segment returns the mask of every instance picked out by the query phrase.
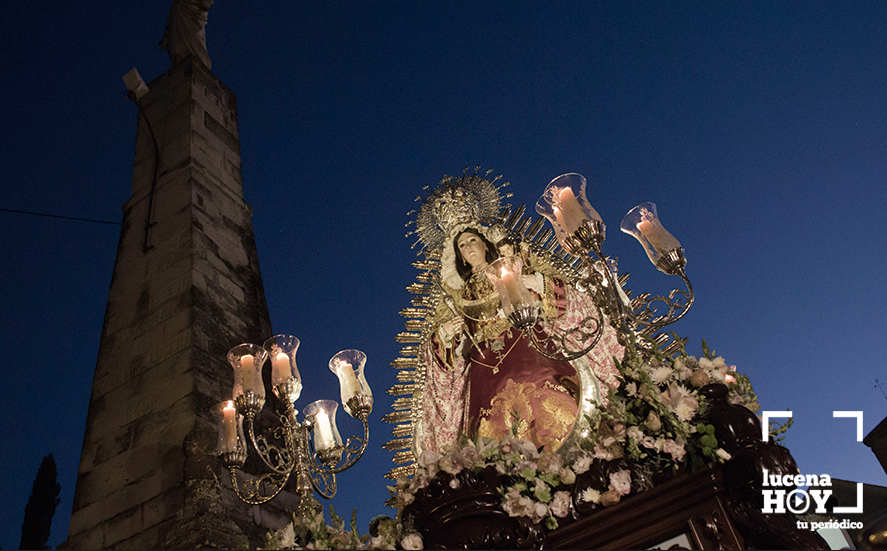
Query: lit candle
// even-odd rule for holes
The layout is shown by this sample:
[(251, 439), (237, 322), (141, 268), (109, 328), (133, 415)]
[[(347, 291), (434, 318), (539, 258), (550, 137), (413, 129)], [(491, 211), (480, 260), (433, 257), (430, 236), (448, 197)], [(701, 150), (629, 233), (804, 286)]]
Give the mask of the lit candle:
[(341, 386), (343, 403), (346, 403), (354, 396), (361, 393), (361, 386), (350, 363), (342, 361), (338, 366), (338, 374), (340, 377), (340, 382)]
[(237, 437), (236, 410), (232, 401), (228, 401), (223, 409), (223, 423), (225, 443), (225, 451), (230, 452), (236, 451), (237, 445)]
[(272, 369), (272, 386), (274, 387), (289, 380), (292, 377), (289, 358), (290, 357), (286, 354), (282, 352), (271, 357)]
[(258, 394), (258, 389), (261, 385), (261, 379), (257, 375), (255, 367), (255, 358), (251, 355), (248, 354), (241, 357), (241, 370), (243, 381), (242, 387), (244, 393), (251, 391)]
[(571, 236), (571, 233), (567, 231), (567, 226), (561, 211), (557, 206), (553, 206), (554, 213), (557, 224), (561, 230)]
[(315, 416), (315, 425), (314, 429), (315, 433), (315, 447), (318, 451), (328, 449), (335, 446), (335, 441), (330, 420), (328, 414), (322, 410), (318, 410)]
[(580, 205), (571, 188), (566, 187), (561, 189), (559, 196), (560, 205), (563, 210), (563, 219), (565, 223), (565, 229), (568, 235), (572, 235), (581, 225), (584, 220), (587, 220), (587, 216)]
[(668, 252), (664, 241), (661, 237), (659, 229), (654, 223), (646, 220), (643, 220), (637, 224), (637, 228), (655, 250), (661, 254)]
[(519, 306), (522, 302), (521, 298), (522, 294), (520, 291), (517, 280), (512, 272), (503, 267), (501, 274), (501, 278), (503, 285), (508, 293), (508, 297), (513, 306)]

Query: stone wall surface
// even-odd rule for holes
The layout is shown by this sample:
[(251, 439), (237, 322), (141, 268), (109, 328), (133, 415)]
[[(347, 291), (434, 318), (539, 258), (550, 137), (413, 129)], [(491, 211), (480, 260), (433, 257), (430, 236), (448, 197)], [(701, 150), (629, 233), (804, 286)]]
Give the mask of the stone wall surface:
[(123, 205), (124, 217), (99, 350), (68, 537), (63, 548), (240, 548), (262, 535), (248, 520), (250, 509), (237, 501), (223, 481), (215, 455), (216, 436), (210, 406), (229, 397), (234, 375), (224, 356), (230, 348), (241, 342), (260, 342), (272, 335), (251, 225), (252, 211), (243, 199), (237, 118), (236, 97), (198, 61), (189, 57), (153, 81), (140, 103), (131, 199)]

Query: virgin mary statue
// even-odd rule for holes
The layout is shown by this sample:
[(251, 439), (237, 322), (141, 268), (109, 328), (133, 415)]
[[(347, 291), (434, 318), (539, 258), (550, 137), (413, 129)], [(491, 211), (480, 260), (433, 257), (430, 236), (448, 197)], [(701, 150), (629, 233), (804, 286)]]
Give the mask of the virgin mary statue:
[[(422, 272), (410, 290), (422, 295), (402, 314), (412, 318), (398, 340), (417, 344), (405, 347), (394, 366), (403, 368), (399, 380), (413, 380), (413, 385), (396, 385), (393, 395), (412, 390), (412, 398), (395, 400), (395, 408), (408, 410), (391, 414), (385, 420), (399, 424), (393, 432), (406, 438), (390, 442), (388, 449), (405, 449), (394, 460), (411, 464), (426, 450), (444, 453), (464, 438), (514, 436), (554, 452), (589, 430), (583, 418), (599, 403), (606, 400), (607, 388), (620, 384), (614, 360), (624, 354), (616, 333), (587, 292), (570, 282), (579, 279), (567, 261), (545, 248), (535, 223), (527, 233), (530, 220), (521, 221), (522, 210), (504, 222), (499, 188), (484, 176), (467, 173), (459, 178), (446, 177), (427, 197), (418, 212), (415, 225), (427, 259), (416, 263)], [(523, 267), (522, 282), (545, 321), (522, 329), (515, 327), (503, 314), (500, 295), (494, 282), (491, 265), (499, 258), (515, 256)], [(563, 334), (588, 321), (600, 327), (599, 338), (589, 352), (569, 360), (545, 340), (549, 334)], [(412, 465), (391, 470), (390, 476), (408, 475)], [(582, 350), (584, 343), (565, 339), (561, 345)]]

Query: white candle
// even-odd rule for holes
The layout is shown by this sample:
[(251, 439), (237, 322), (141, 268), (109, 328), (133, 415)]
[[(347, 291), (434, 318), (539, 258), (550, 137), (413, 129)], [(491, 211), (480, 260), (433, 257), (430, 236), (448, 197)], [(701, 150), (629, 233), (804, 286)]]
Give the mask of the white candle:
[(223, 423), (225, 443), (225, 450), (228, 452), (236, 451), (237, 445), (237, 437), (236, 410), (233, 404), (230, 400), (223, 409)]
[(338, 372), (340, 379), (343, 403), (346, 403), (354, 396), (361, 393), (361, 386), (350, 363), (344, 362), (338, 365)]
[(637, 228), (655, 250), (661, 254), (667, 252), (665, 244), (661, 238), (659, 232), (653, 223), (647, 220), (643, 220), (637, 224)]
[(243, 381), (243, 392), (245, 393), (249, 391), (259, 394), (258, 389), (261, 385), (261, 381), (260, 377), (257, 377), (255, 366), (255, 358), (251, 355), (248, 354), (241, 357), (241, 370)]
[(563, 219), (566, 225), (565, 228), (567, 234), (572, 235), (581, 225), (583, 221), (588, 218), (579, 203), (573, 192), (569, 187), (561, 188), (559, 195), (560, 206), (563, 211)]
[(331, 423), (328, 415), (324, 410), (319, 410), (315, 415), (315, 441), (315, 447), (318, 451), (331, 448), (335, 446), (335, 440), (333, 435)]
[(278, 385), (287, 381), (292, 377), (289, 358), (287, 354), (281, 352), (271, 358), (272, 368), (272, 386), (276, 387)]
[(557, 206), (553, 206), (553, 209), (556, 221), (560, 229), (568, 235), (572, 235), (571, 232), (568, 232), (566, 223), (564, 219), (563, 215), (561, 211)]
[(508, 294), (508, 297), (514, 307), (521, 304), (521, 293), (516, 278), (512, 272), (503, 267), (501, 277), (502, 282)]

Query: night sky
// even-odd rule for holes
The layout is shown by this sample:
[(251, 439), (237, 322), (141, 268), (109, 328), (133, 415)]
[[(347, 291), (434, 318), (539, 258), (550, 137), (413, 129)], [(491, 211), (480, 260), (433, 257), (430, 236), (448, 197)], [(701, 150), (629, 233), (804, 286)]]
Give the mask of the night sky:
[[(341, 348), (362, 348), (376, 400), (368, 452), (357, 466), (339, 476), (340, 494), (330, 503), (346, 517), (357, 507), (363, 533), (371, 516), (384, 513), (391, 454), (381, 449), (392, 428), (380, 420), (390, 409), (397, 332), (404, 330), (398, 311), (409, 305), (416, 253), (404, 227), (423, 187), (476, 164), (508, 179), (513, 204), (534, 204), (549, 180), (565, 172), (580, 172), (590, 180), (590, 200), (608, 225), (604, 253), (616, 256), (633, 292), (666, 292), (681, 282), (654, 269), (635, 240), (617, 230), (623, 215), (639, 202), (654, 201), (664, 226), (683, 243), (697, 304), (673, 329), (690, 340), (689, 353), (699, 356), (702, 339), (751, 379), (764, 410), (792, 410), (796, 420), (785, 441), (803, 472), (887, 486), (887, 476), (868, 447), (857, 441), (854, 420), (831, 418), (834, 410), (864, 411), (864, 435), (887, 415), (887, 399), (874, 381), (887, 381), (885, 250), (887, 191), (887, 6), (882, 2), (583, 2), (229, 2), (218, 0), (210, 11), (207, 38), (213, 73), (237, 95), (245, 198), (252, 208), (259, 259), (274, 332), (294, 334), (303, 341), (297, 357), (305, 388), (296, 408), (323, 397), (338, 399), (337, 382), (326, 363)], [(169, 68), (169, 57), (159, 49), (170, 1), (114, 2), (0, 2), (0, 95), (2, 99), (0, 249), (4, 262), (0, 291), (5, 387), (0, 428), (0, 548), (18, 547), (25, 504), (43, 455), (55, 454), (62, 489), (49, 546), (65, 541), (119, 226), (7, 212), (15, 210), (118, 223), (130, 192), (137, 112), (120, 78), (135, 65), (148, 83)], [(340, 413), (342, 436), (357, 432), (360, 424)]]

